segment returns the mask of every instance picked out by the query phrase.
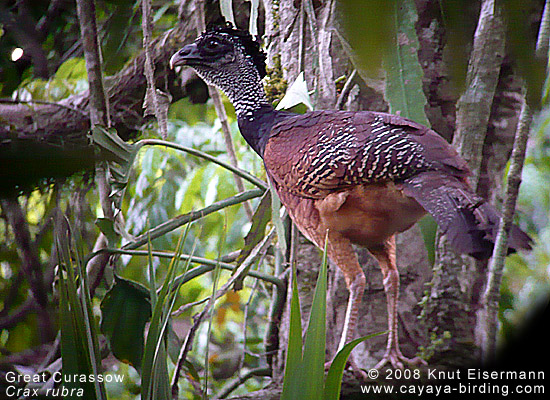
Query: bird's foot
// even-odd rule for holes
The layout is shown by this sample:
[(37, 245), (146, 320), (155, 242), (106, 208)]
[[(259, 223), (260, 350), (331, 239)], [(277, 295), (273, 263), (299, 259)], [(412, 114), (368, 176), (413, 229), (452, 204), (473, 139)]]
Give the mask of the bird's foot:
[(384, 356), (376, 365), (373, 369), (380, 369), (384, 366), (389, 363), (393, 368), (398, 369), (403, 369), (405, 365), (410, 366), (414, 366), (427, 365), (427, 362), (419, 357), (415, 357), (411, 359), (404, 356), (398, 348), (393, 348), (388, 350)]

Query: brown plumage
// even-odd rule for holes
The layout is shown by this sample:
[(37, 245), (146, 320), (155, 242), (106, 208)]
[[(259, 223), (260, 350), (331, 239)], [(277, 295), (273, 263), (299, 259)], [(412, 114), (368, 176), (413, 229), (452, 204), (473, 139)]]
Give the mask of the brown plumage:
[[(399, 277), (396, 265), (395, 234), (409, 228), (428, 211), (457, 250), (480, 259), (487, 258), (491, 255), (499, 214), (469, 187), (466, 179), (470, 172), (466, 163), (450, 145), (431, 129), (399, 116), (373, 112), (317, 111), (301, 115), (275, 111), (267, 101), (260, 80), (265, 74), (265, 64), (256, 42), (244, 32), (224, 26), (210, 28), (192, 44), (186, 46), (171, 58), (171, 65), (190, 65), (209, 83), (215, 84), (227, 94), (235, 107), (241, 132), (249, 144), (263, 158), (268, 175), (290, 215), (302, 233), (318, 246), (322, 248), (328, 231), (328, 256), (343, 272), (350, 295), (340, 347), (354, 337), (358, 309), (365, 287), (365, 277), (351, 244), (363, 246), (377, 259), (382, 271), (387, 298), (389, 337), (385, 355), (376, 367), (380, 367), (389, 362), (395, 367), (403, 367), (403, 363), (418, 364), (423, 360), (405, 358), (399, 348), (397, 329), (397, 302), (399, 287)], [(511, 232), (510, 251), (530, 248), (530, 238), (515, 226)]]

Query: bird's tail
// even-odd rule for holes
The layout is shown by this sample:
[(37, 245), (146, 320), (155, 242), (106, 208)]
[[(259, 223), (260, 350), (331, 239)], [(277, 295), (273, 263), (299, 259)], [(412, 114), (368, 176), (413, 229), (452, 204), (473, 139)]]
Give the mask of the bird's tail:
[[(492, 253), (497, 233), (500, 216), (493, 206), (474, 193), (468, 185), (460, 179), (437, 171), (427, 171), (404, 181), (403, 186), (404, 193), (413, 198), (428, 212), (433, 216), (440, 228), (454, 248), (458, 251), (472, 256), (478, 259), (488, 259)], [(518, 227), (514, 225), (510, 231), (508, 246), (508, 254), (522, 249), (531, 250), (532, 239)]]

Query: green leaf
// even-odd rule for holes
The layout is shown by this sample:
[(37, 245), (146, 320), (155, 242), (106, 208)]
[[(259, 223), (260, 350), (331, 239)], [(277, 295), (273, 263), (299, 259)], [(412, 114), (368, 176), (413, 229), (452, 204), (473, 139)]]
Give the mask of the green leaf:
[(76, 58), (70, 58), (62, 64), (60, 65), (55, 74), (55, 79), (72, 80), (76, 80), (80, 79), (87, 80), (87, 72), (84, 58)]
[(512, 58), (517, 72), (522, 76), (524, 84), (526, 88), (526, 100), (530, 107), (534, 109), (540, 108), (541, 102), (541, 96), (547, 76), (547, 54), (543, 57), (536, 57), (532, 27), (526, 21), (526, 6), (524, 2), (520, 0), (508, 0), (501, 3), (504, 13), (504, 20), (507, 26), (506, 46), (508, 51), (507, 55)]
[(127, 143), (120, 138), (114, 128), (107, 129), (101, 126), (97, 125), (92, 128), (92, 140), (99, 150), (102, 158), (109, 161), (108, 164), (109, 182), (111, 185), (111, 192), (110, 196), (113, 200), (116, 207), (120, 209), (124, 193), (129, 179), (131, 168), (138, 153), (143, 144), (139, 142), (135, 144), (131, 144)]
[(92, 139), (94, 144), (99, 147), (100, 151), (104, 154), (105, 158), (117, 162), (120, 166), (131, 165), (137, 153), (137, 146), (127, 143), (119, 137), (115, 129), (111, 128), (107, 129), (99, 125), (95, 125), (92, 129)]
[(394, 3), (394, 10), (392, 22), (392, 42), (384, 59), (383, 65), (386, 72), (386, 90), (385, 94), (390, 106), (391, 113), (400, 115), (425, 125), (429, 127), (429, 123), (424, 110), (427, 101), (422, 86), (423, 71), (419, 63), (417, 53), (419, 45), (415, 29), (415, 24), (418, 18), (415, 5), (413, 0), (405, 0)]
[(437, 225), (435, 221), (432, 216), (428, 214), (419, 221), (419, 226), (421, 231), (428, 255), (429, 262), (433, 265), (435, 258), (435, 241), (437, 229)]
[(323, 393), (324, 365), (326, 341), (326, 306), (327, 270), (326, 241), (323, 261), (319, 273), (311, 310), (308, 326), (305, 337), (303, 356), (302, 355), (301, 320), (295, 266), (293, 266), (293, 276), (289, 340), (281, 400), (288, 400), (294, 399), (315, 400), (322, 399)]
[(96, 225), (105, 236), (109, 244), (109, 246), (113, 246), (116, 242), (118, 240), (118, 236), (115, 230), (114, 223), (112, 220), (102, 217), (104, 218), (97, 218), (95, 222)]
[(312, 105), (308, 90), (307, 85), (304, 78), (304, 73), (300, 71), (300, 73), (294, 82), (289, 88), (282, 99), (278, 104), (276, 110), (289, 109), (299, 104), (303, 104), (307, 106), (309, 110), (313, 110), (313, 105)]
[(100, 327), (102, 332), (109, 340), (110, 348), (117, 359), (130, 364), (139, 369), (143, 355), (145, 325), (151, 316), (151, 306), (149, 293), (145, 287), (139, 283), (124, 279), (115, 274), (115, 283), (105, 296), (101, 304), (102, 317)]
[(302, 370), (307, 372), (307, 384), (304, 385), (304, 399), (318, 400), (322, 398), (323, 390), (326, 337), (326, 302), (327, 280), (327, 256), (328, 234), (327, 234), (321, 267), (319, 271), (318, 278), (314, 294), (308, 326), (305, 337)]
[(192, 363), (187, 360), (185, 360), (184, 359), (183, 364), (190, 376), (198, 382), (200, 382), (200, 377), (195, 367)]
[(302, 339), (301, 317), (299, 297), (296, 276), (296, 268), (294, 264), (292, 267), (292, 293), (290, 309), (289, 334), (285, 366), (285, 371), (283, 381), (283, 387), (281, 400), (289, 400), (294, 399), (301, 389), (300, 375), (301, 371), (300, 367), (302, 360), (302, 348), (303, 344)]
[(377, 78), (382, 65), (382, 57), (384, 50), (390, 45), (391, 35), (391, 26), (390, 22), (392, 17), (393, 6), (396, 0), (341, 0), (338, 2), (341, 7), (343, 14), (342, 22), (346, 31), (349, 43), (358, 57), (360, 67), (367, 73), (369, 77)]
[[(60, 320), (61, 330), (61, 342), (62, 372), (63, 376), (74, 376), (75, 374), (89, 376), (97, 376), (100, 372), (100, 365), (101, 357), (98, 344), (98, 332), (92, 309), (88, 285), (78, 251), (74, 251), (76, 262), (76, 267), (73, 263), (68, 245), (62, 246), (58, 237), (56, 243), (57, 251), (60, 259), (58, 272), (61, 316)], [(74, 389), (76, 393), (85, 393), (90, 400), (102, 400), (107, 398), (104, 383), (97, 380), (81, 382), (73, 379), (63, 384), (68, 390)], [(71, 242), (67, 237), (66, 243)]]
[(341, 382), (342, 382), (343, 374), (347, 361), (352, 350), (360, 343), (366, 340), (386, 333), (387, 332), (381, 332), (362, 337), (354, 340), (348, 343), (338, 352), (330, 366), (325, 382), (323, 400), (335, 400), (340, 398)]
[[(150, 280), (150, 297), (155, 300), (152, 305), (153, 309), (145, 346), (142, 362), (142, 371), (141, 375), (142, 381), (142, 399), (147, 400), (151, 399), (154, 400), (158, 399), (162, 400), (170, 398), (170, 381), (168, 373), (166, 340), (165, 339), (170, 317), (181, 283), (174, 283), (174, 279), (177, 267), (179, 263), (185, 241), (191, 225), (187, 225), (186, 229), (180, 235), (174, 256), (171, 261), (159, 293), (157, 295), (154, 281), (154, 277), (151, 273)], [(183, 273), (188, 269), (190, 262), (190, 258), (185, 265)]]

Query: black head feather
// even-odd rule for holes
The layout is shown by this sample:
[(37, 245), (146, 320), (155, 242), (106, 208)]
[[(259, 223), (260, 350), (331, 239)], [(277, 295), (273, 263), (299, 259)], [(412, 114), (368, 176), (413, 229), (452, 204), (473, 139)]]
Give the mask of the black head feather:
[(231, 23), (227, 22), (220, 24), (221, 23), (210, 24), (202, 34), (200, 38), (206, 38), (211, 35), (221, 34), (229, 36), (233, 41), (239, 44), (244, 48), (244, 52), (248, 55), (257, 69), (260, 76), (262, 79), (266, 74), (266, 54), (261, 49), (259, 41), (255, 40), (247, 30), (238, 29), (233, 27)]

